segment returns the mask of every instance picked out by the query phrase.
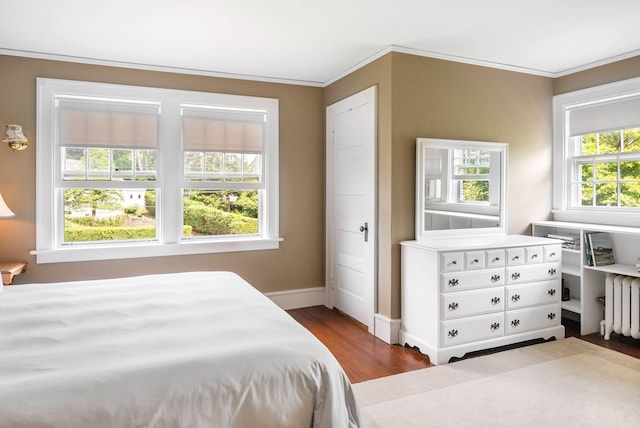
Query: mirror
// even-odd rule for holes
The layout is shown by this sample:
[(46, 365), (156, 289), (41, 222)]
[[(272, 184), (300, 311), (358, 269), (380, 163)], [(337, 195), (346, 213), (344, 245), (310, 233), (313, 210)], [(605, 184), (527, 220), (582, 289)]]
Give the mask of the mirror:
[(424, 138), (418, 138), (416, 150), (416, 240), (425, 239), (435, 235), (499, 233), (506, 233), (506, 176), (507, 144), (502, 143)]

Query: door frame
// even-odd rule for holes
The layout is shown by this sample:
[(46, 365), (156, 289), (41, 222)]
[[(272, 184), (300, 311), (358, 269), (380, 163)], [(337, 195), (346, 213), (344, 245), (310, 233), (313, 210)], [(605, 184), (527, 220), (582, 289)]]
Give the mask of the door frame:
[(373, 264), (372, 268), (373, 288), (372, 299), (370, 303), (371, 313), (367, 325), (369, 333), (374, 334), (375, 326), (375, 315), (377, 311), (378, 285), (378, 201), (377, 193), (378, 185), (378, 169), (377, 165), (378, 147), (377, 92), (377, 85), (375, 85), (327, 106), (325, 115), (326, 121), (325, 139), (326, 147), (326, 184), (325, 193), (326, 197), (325, 226), (325, 305), (329, 308), (334, 308), (334, 302), (335, 294), (334, 290), (335, 284), (334, 274), (335, 270), (335, 258), (331, 256), (334, 252), (335, 236), (333, 213), (334, 209), (334, 201), (333, 188), (335, 172), (333, 158), (334, 153), (332, 139), (333, 120), (329, 113), (329, 109), (341, 109), (338, 111), (345, 111), (367, 103), (373, 103), (373, 127), (373, 151), (373, 208), (372, 218), (368, 225), (369, 229), (374, 231), (373, 236)]

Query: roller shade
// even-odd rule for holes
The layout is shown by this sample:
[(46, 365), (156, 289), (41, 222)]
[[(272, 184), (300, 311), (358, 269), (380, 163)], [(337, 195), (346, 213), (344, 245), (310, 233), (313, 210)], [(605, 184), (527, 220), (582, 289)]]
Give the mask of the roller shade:
[(58, 121), (57, 132), (58, 144), (62, 146), (128, 147), (133, 148), (155, 148), (158, 144), (158, 119), (160, 111), (160, 104), (122, 101), (109, 101), (105, 100), (69, 98), (56, 98), (56, 116)]
[(569, 111), (569, 132), (571, 137), (575, 136), (640, 127), (640, 97), (634, 97), (615, 100), (574, 108)]
[(264, 152), (264, 137), (265, 113), (260, 111), (237, 111), (186, 107), (182, 107), (183, 119), (183, 147), (185, 151), (216, 151), (241, 153), (245, 152), (260, 153)]

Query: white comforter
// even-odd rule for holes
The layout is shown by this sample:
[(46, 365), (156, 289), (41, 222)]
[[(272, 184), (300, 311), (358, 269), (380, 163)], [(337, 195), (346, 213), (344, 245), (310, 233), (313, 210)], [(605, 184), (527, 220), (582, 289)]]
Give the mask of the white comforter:
[(17, 285), (6, 287), (0, 297), (0, 427), (359, 427), (358, 411), (349, 381), (333, 356), (311, 333), (237, 275), (226, 272), (192, 272), (180, 274), (153, 275), (120, 279), (46, 284)]

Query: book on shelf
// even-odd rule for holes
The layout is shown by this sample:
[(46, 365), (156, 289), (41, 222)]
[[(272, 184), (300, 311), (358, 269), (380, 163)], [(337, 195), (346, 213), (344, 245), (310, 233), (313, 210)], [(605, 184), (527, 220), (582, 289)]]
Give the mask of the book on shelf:
[(575, 250), (580, 250), (580, 239), (579, 235), (577, 235), (549, 233), (547, 236), (549, 238), (558, 239), (562, 241), (562, 248), (570, 249)]
[(601, 266), (610, 265), (615, 263), (612, 243), (608, 232), (589, 232), (585, 234), (587, 239), (586, 240), (591, 258), (592, 266)]
[(589, 233), (585, 232), (584, 235), (584, 245), (585, 259), (588, 266), (593, 266), (593, 262), (589, 241)]

